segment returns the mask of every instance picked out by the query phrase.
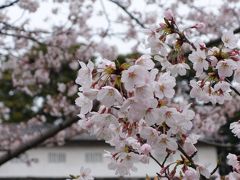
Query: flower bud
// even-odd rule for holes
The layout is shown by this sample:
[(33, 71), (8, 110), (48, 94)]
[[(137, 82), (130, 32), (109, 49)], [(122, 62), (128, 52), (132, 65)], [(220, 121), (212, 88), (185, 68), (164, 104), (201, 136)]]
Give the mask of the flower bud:
[(193, 26), (192, 27), (192, 28), (196, 28), (198, 30), (205, 28), (206, 26), (204, 23), (200, 22), (198, 23), (197, 23)]
[(166, 19), (171, 21), (172, 19), (173, 21), (173, 14), (172, 10), (169, 9), (165, 11), (164, 14), (164, 18), (166, 18)]
[(144, 155), (148, 155), (150, 152), (152, 148), (149, 144), (143, 144), (140, 149), (140, 152), (144, 154)]

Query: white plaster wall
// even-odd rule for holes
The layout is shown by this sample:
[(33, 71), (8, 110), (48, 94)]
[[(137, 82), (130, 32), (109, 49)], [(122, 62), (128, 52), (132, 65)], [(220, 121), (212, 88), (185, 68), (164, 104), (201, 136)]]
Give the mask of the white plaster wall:
[[(82, 166), (90, 168), (94, 177), (111, 177), (115, 176), (115, 171), (109, 170), (107, 165), (108, 163), (107, 159), (102, 158), (102, 162), (86, 162), (86, 153), (98, 153), (103, 154), (105, 150), (111, 151), (111, 147), (102, 146), (92, 147), (94, 146), (86, 147), (80, 147), (56, 147), (48, 148), (44, 147), (33, 149), (27, 152), (28, 158), (37, 158), (39, 163), (32, 163), (30, 167), (26, 163), (18, 162), (9, 162), (0, 167), (0, 177), (67, 177), (71, 174), (76, 175), (78, 174), (81, 167)], [(199, 152), (196, 158), (207, 165), (211, 164), (211, 170), (216, 166), (217, 158), (216, 149), (212, 147), (208, 146), (204, 146), (199, 148)], [(159, 172), (158, 166), (155, 162), (151, 161), (150, 164), (146, 164), (146, 165), (139, 163), (135, 166), (138, 168), (138, 171), (131, 174), (132, 177), (145, 177), (146, 173), (151, 176), (155, 175), (156, 172)], [(62, 152), (66, 153), (66, 163), (48, 163), (48, 152)]]

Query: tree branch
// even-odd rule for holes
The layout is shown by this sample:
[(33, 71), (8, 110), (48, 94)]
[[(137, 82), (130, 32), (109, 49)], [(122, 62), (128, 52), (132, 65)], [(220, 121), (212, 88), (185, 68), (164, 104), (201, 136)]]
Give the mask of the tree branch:
[(21, 145), (15, 149), (9, 151), (1, 156), (0, 157), (0, 166), (12, 159), (19, 156), (19, 155), (32, 148), (33, 148), (42, 143), (46, 140), (56, 135), (60, 131), (65, 129), (78, 121), (78, 118), (71, 118), (73, 119), (68, 119), (57, 125), (51, 128), (45, 132), (41, 133), (40, 135), (26, 143)]
[[(77, 117), (73, 118), (67, 119), (66, 120), (51, 128), (50, 128), (44, 132), (40, 133), (40, 135), (26, 143), (21, 145), (18, 147), (14, 149), (8, 151), (8, 153), (6, 153), (0, 156), (0, 166), (7, 162), (8, 161), (16, 157), (30, 149), (35, 147), (39, 145), (48, 139), (54, 136), (62, 130), (63, 130), (69, 127), (73, 124), (77, 122), (80, 119)], [(99, 101), (95, 100), (94, 102), (93, 100), (93, 106), (92, 110), (95, 111), (97, 111), (99, 107)]]
[(163, 166), (154, 156), (153, 157), (151, 153), (149, 156), (162, 168), (163, 168)]
[(122, 5), (122, 4), (115, 0), (108, 0), (111, 2), (115, 4), (119, 7), (132, 19), (139, 25), (143, 28), (146, 28), (144, 24), (137, 19), (134, 15), (127, 10), (127, 8)]
[(12, 2), (11, 3), (0, 6), (0, 9), (2, 9), (12, 6), (20, 1), (18, 0), (16, 0)]
[(188, 160), (191, 164), (194, 169), (198, 168), (197, 167), (190, 156), (188, 156), (188, 155), (178, 143), (178, 149)]
[[(189, 156), (179, 144), (178, 145), (178, 149), (187, 159), (191, 164), (192, 168), (197, 169), (197, 166), (194, 162), (192, 158), (192, 157)], [(206, 180), (207, 178), (201, 174), (200, 175), (200, 180)]]
[(23, 35), (19, 34), (14, 34), (3, 32), (0, 31), (0, 35), (13, 36), (11, 37), (22, 38), (27, 39), (37, 43), (41, 45), (43, 44), (45, 44), (36, 39), (30, 36)]

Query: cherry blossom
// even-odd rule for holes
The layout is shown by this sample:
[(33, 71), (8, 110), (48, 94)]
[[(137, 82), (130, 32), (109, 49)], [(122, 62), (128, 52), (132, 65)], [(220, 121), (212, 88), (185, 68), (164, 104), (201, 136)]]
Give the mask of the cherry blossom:
[[(103, 139), (108, 143), (115, 148), (113, 152), (107, 152), (106, 156), (110, 161), (109, 168), (115, 170), (116, 175), (130, 175), (132, 171), (136, 170), (134, 164), (137, 162), (148, 163), (151, 157), (160, 165), (160, 172), (159, 176), (166, 175), (166, 177), (171, 178), (175, 176), (177, 167), (181, 167), (181, 173), (185, 179), (198, 179), (201, 177), (210, 178), (211, 172), (206, 166), (196, 163), (192, 159), (198, 151), (195, 145), (200, 137), (192, 132), (194, 127), (204, 114), (196, 109), (197, 114), (191, 108), (191, 103), (185, 102), (186, 103), (176, 101), (178, 86), (176, 82), (177, 77), (187, 75), (191, 69), (188, 63), (192, 61), (195, 76), (191, 77), (190, 84), (190, 97), (197, 100), (197, 103), (202, 103), (223, 104), (232, 100), (232, 83), (225, 78), (231, 77), (236, 74), (238, 54), (228, 49), (230, 45), (225, 45), (225, 37), (222, 38), (224, 49), (215, 47), (208, 49), (204, 43), (192, 43), (179, 28), (176, 24), (176, 20), (170, 10), (165, 15), (164, 23), (159, 24), (159, 28), (155, 27), (149, 30), (146, 44), (146, 48), (150, 48), (152, 54), (144, 54), (137, 58), (121, 62), (116, 59), (112, 62), (105, 59), (100, 60), (91, 70), (86, 69), (87, 66), (81, 65), (81, 69), (87, 70), (91, 83), (86, 87), (95, 89), (96, 93), (90, 98), (85, 95), (88, 90), (79, 78), (79, 83), (81, 86), (79, 96), (84, 99), (82, 104), (77, 101), (77, 105), (83, 109), (84, 113), (80, 113), (84, 120), (80, 125), (91, 134)], [(153, 153), (167, 158), (172, 157), (178, 150), (182, 155), (180, 160), (162, 165), (154, 158)], [(99, 100), (100, 106), (96, 113), (91, 111), (93, 99)], [(190, 47), (190, 54), (187, 58), (183, 56), (186, 50), (183, 45)], [(220, 120), (222, 124), (226, 122), (226, 119), (221, 119), (213, 113), (214, 118)], [(234, 124), (233, 133), (237, 132)], [(95, 76), (91, 76), (95, 71), (97, 72)]]
[(203, 73), (203, 70), (207, 70), (209, 66), (209, 64), (206, 59), (206, 55), (204, 51), (199, 50), (197, 51), (192, 52), (189, 56), (189, 60), (193, 63), (193, 68), (196, 72), (196, 75), (199, 76)]
[(231, 49), (233, 49), (237, 47), (237, 41), (238, 41), (236, 37), (234, 36), (233, 31), (228, 31), (224, 33), (223, 32), (222, 39), (222, 40), (225, 46)]
[(234, 122), (230, 124), (230, 129), (231, 129), (233, 134), (239, 138), (240, 138), (240, 121), (236, 121), (238, 122)]
[(239, 174), (240, 170), (240, 163), (238, 159), (238, 158), (239, 157), (234, 154), (229, 153), (227, 157), (228, 163), (229, 165), (233, 167), (234, 171), (238, 172)]
[(154, 93), (155, 91), (155, 96), (159, 98), (160, 99), (162, 99), (164, 96), (168, 98), (172, 98), (173, 97), (175, 92), (174, 89), (173, 89), (176, 84), (176, 81), (174, 77), (170, 76), (170, 73), (168, 72), (166, 73), (165, 73), (161, 75), (160, 76), (156, 84), (155, 83)]
[(152, 60), (151, 61), (151, 56), (149, 55), (144, 55), (140, 57), (136, 60), (135, 64), (144, 66), (147, 70), (150, 70), (154, 68), (154, 64)]
[(92, 71), (94, 67), (94, 65), (90, 60), (87, 65), (87, 67), (84, 63), (80, 62), (81, 68), (78, 73), (78, 78), (76, 79), (76, 83), (80, 85), (82, 85), (82, 86), (87, 88), (91, 86), (92, 82)]
[(93, 180), (94, 178), (90, 175), (91, 171), (89, 168), (87, 168), (81, 167), (80, 171), (80, 175), (79, 176), (76, 180)]
[(135, 65), (129, 68), (129, 69), (122, 72), (122, 82), (124, 83), (125, 87), (128, 91), (132, 91), (135, 87), (141, 87), (145, 85), (146, 81), (146, 76), (147, 78), (149, 73), (144, 67), (137, 65)]
[(236, 64), (233, 60), (229, 59), (225, 59), (227, 60), (222, 60), (217, 63), (216, 69), (218, 69), (218, 73), (221, 79), (222, 78), (228, 77), (232, 76), (233, 72), (233, 70), (237, 69), (236, 68)]
[(104, 105), (107, 107), (110, 107), (115, 104), (117, 105), (117, 103), (120, 104), (124, 101), (123, 100), (121, 94), (117, 91), (118, 90), (109, 86), (104, 86), (106, 87), (102, 87), (101, 91), (100, 89), (97, 95), (97, 99)]
[(76, 100), (76, 106), (77, 104), (80, 108), (81, 106), (81, 112), (79, 113), (83, 114), (86, 114), (91, 111), (91, 110), (93, 106), (93, 104), (92, 100), (87, 97), (82, 94), (84, 93), (78, 93), (79, 96)]
[(197, 171), (192, 168), (188, 168), (185, 172), (185, 175), (183, 179), (186, 180), (199, 180), (200, 176), (200, 175)]

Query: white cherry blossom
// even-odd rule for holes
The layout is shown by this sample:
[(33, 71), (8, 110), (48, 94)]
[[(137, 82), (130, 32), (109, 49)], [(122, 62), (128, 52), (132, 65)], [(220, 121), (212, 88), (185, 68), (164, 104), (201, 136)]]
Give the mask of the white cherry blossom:
[(199, 172), (194, 169), (190, 167), (183, 173), (185, 173), (185, 177), (184, 175), (183, 180), (199, 180), (200, 179), (200, 175)]
[(174, 96), (175, 92), (174, 88), (176, 84), (176, 79), (172, 76), (171, 76), (169, 72), (167, 72), (162, 74), (161, 74), (158, 80), (155, 84), (154, 90), (155, 96), (159, 98), (160, 99), (164, 98), (162, 97), (172, 98)]
[(237, 66), (236, 67), (236, 63), (233, 60), (229, 59), (224, 59), (226, 60), (222, 60), (217, 63), (216, 69), (218, 69), (218, 74), (220, 78), (223, 78), (232, 76), (233, 72), (233, 70), (235, 70)]
[(238, 41), (236, 37), (233, 33), (233, 31), (228, 31), (224, 33), (223, 32), (222, 38), (221, 38), (224, 44), (224, 46), (229, 47), (227, 48), (233, 49), (237, 47), (237, 41)]
[(97, 99), (104, 105), (107, 107), (110, 107), (116, 104), (117, 105), (122, 103), (123, 101), (123, 99), (121, 95), (118, 91), (118, 90), (110, 86), (105, 86), (103, 87), (99, 90), (99, 91), (97, 95)]
[(165, 134), (161, 134), (157, 140), (156, 144), (154, 145), (159, 152), (165, 153), (166, 151), (166, 149), (168, 149), (172, 151), (176, 151), (178, 147), (176, 140), (177, 139), (172, 138)]
[(75, 101), (76, 105), (80, 107), (81, 108), (80, 113), (82, 114), (86, 114), (92, 110), (93, 104), (92, 100), (87, 97), (83, 95), (84, 94), (79, 92), (78, 95), (79, 96)]
[(197, 171), (199, 171), (199, 173), (209, 179), (209, 178), (211, 175), (209, 171), (206, 166), (202, 165), (199, 165), (198, 163)]
[(230, 153), (227, 155), (227, 161), (228, 165), (232, 166), (233, 168), (236, 172), (240, 173), (240, 164), (239, 157), (237, 155)]
[(183, 148), (188, 155), (190, 156), (193, 155), (196, 151), (197, 153), (197, 148), (193, 145), (197, 143), (197, 140), (201, 137), (199, 136), (194, 134), (190, 134), (186, 139), (184, 143)]
[(140, 148), (140, 153), (147, 155), (149, 155), (150, 151), (151, 153), (152, 147), (148, 144), (147, 143), (143, 144)]
[(177, 63), (177, 64), (170, 66), (169, 69), (172, 75), (175, 77), (178, 75), (182, 76), (186, 75), (187, 70), (191, 69), (190, 68), (188, 64), (184, 63)]
[(90, 88), (92, 84), (92, 72), (94, 68), (94, 65), (90, 60), (86, 66), (85, 63), (81, 62), (79, 62), (81, 66), (80, 70), (78, 71), (78, 75), (76, 81), (76, 83), (86, 88)]
[(94, 179), (91, 175), (91, 170), (88, 168), (81, 167), (79, 177), (75, 180), (94, 180)]
[(196, 72), (196, 76), (200, 76), (203, 72), (203, 70), (207, 70), (209, 66), (209, 64), (206, 59), (206, 55), (204, 51), (198, 50), (197, 51), (193, 51), (189, 56), (189, 60), (193, 63), (193, 68)]
[(147, 105), (147, 107), (144, 115), (144, 119), (148, 125), (152, 125), (156, 123), (157, 124), (159, 123), (160, 109), (158, 108), (156, 108), (158, 103), (156, 99), (152, 99), (152, 101), (151, 99)]
[(149, 70), (153, 69), (155, 65), (153, 61), (152, 60), (150, 55), (143, 55), (137, 59), (135, 63), (136, 65), (140, 65), (144, 67), (148, 70)]
[(147, 80), (146, 77), (148, 77), (149, 73), (145, 68), (139, 65), (133, 65), (135, 66), (131, 66), (128, 70), (124, 70), (122, 73), (122, 77), (121, 79), (125, 86), (126, 90), (130, 91), (134, 90), (135, 87), (141, 87), (145, 85)]
[(165, 122), (169, 127), (175, 127), (178, 119), (183, 118), (181, 114), (175, 109), (177, 108), (171, 108), (164, 106), (162, 107), (160, 107), (160, 120), (161, 122)]
[(139, 99), (144, 99), (153, 98), (153, 88), (149, 85), (144, 85), (144, 86), (136, 88), (135, 89), (135, 97)]
[(117, 124), (117, 118), (111, 114), (100, 114), (96, 113), (91, 117), (91, 121), (94, 122), (93, 131), (93, 135), (95, 135), (98, 139), (102, 139), (109, 140), (111, 139), (113, 133), (112, 133), (111, 129), (109, 129), (110, 124)]
[(230, 125), (230, 129), (231, 129), (233, 134), (239, 138), (240, 138), (240, 119), (239, 121), (231, 123)]

